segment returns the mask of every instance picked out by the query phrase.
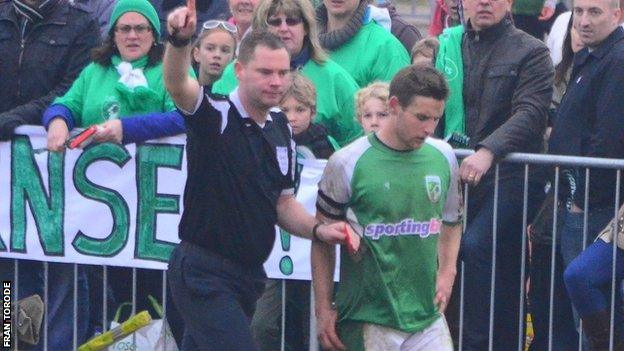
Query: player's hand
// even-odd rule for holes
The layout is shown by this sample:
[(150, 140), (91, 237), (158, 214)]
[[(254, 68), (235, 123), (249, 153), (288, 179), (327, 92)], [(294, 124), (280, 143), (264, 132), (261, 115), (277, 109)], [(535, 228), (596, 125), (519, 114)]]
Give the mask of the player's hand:
[(434, 299), (434, 304), (437, 306), (440, 313), (444, 313), (445, 310), (450, 300), (453, 286), (456, 274), (453, 272), (443, 272), (439, 271), (437, 276), (436, 289), (436, 293)]
[(337, 311), (332, 309), (322, 308), (317, 310), (316, 314), (317, 320), (317, 330), (318, 338), (324, 350), (347, 350), (339, 338), (336, 332)]
[(168, 15), (167, 20), (167, 29), (169, 34), (176, 37), (177, 39), (182, 40), (190, 39), (195, 33), (197, 23), (197, 19), (195, 7), (195, 0), (187, 0), (187, 6), (177, 8)]
[(121, 144), (123, 135), (123, 129), (122, 125), (121, 120), (117, 119), (113, 119), (105, 122), (99, 125), (98, 126), (94, 135), (93, 134), (94, 141), (99, 143), (106, 142), (111, 142)]
[(69, 135), (68, 127), (65, 121), (61, 118), (56, 118), (51, 121), (48, 127), (47, 140), (47, 146), (48, 150), (56, 152), (63, 152), (65, 149), (65, 143), (68, 139)]
[(494, 160), (494, 156), (492, 152), (485, 148), (480, 148), (476, 153), (464, 159), (461, 164), (460, 169), (460, 176), (463, 181), (471, 185), (477, 185), (490, 168)]

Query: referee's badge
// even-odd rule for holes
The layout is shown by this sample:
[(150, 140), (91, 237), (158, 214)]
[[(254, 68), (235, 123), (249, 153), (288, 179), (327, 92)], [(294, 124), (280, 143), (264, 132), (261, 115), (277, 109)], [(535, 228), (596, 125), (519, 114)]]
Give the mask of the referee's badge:
[(432, 203), (436, 203), (440, 200), (441, 194), (441, 179), (437, 176), (427, 175), (429, 176), (425, 176), (425, 182), (427, 193), (429, 199)]
[(282, 175), (287, 175), (289, 168), (289, 166), (288, 147), (278, 146), (276, 148), (277, 159), (279, 166)]

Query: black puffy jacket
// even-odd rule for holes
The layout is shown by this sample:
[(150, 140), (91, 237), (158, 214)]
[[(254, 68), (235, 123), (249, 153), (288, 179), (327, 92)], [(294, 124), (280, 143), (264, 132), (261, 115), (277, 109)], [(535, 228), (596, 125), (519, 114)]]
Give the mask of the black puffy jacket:
[(97, 22), (88, 11), (80, 7), (63, 2), (58, 5), (42, 20), (31, 27), (22, 38), (22, 20), (18, 17), (10, 0), (0, 0), (0, 140), (9, 138), (17, 126), (25, 124), (40, 124), (42, 114), (54, 98), (65, 93), (83, 68), (90, 62), (90, 50), (99, 44), (100, 38)]

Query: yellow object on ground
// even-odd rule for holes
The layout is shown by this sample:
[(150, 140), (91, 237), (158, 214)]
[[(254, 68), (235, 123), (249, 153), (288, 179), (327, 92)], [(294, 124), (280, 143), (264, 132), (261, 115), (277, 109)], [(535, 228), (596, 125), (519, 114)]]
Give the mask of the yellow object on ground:
[(131, 317), (126, 321), (117, 327), (91, 339), (79, 347), (77, 351), (97, 351), (104, 350), (105, 348), (122, 339), (128, 335), (143, 327), (148, 325), (152, 320), (150, 315), (147, 311), (143, 311)]

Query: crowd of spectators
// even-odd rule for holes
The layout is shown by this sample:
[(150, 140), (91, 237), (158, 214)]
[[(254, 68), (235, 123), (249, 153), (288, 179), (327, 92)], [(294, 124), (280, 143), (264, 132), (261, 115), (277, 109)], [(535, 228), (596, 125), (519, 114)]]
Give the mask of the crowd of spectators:
[[(529, 311), (533, 317), (534, 337), (530, 350), (544, 350), (550, 341), (556, 351), (575, 348), (578, 343), (581, 319), (585, 346), (591, 350), (624, 349), (624, 319), (620, 289), (616, 289), (616, 309), (611, 318), (611, 267), (615, 259), (616, 281), (624, 279), (624, 241), (609, 228), (622, 232), (621, 223), (613, 222), (614, 206), (624, 203), (624, 191), (615, 189), (616, 171), (592, 169), (589, 178), (583, 168), (561, 167), (558, 199), (553, 196), (554, 173), (543, 169), (525, 183), (524, 165), (498, 162), (512, 152), (624, 159), (624, 10), (624, 0), (574, 0), (571, 9), (554, 0), (436, 0), (426, 38), (398, 13), (394, 3), (359, 0), (325, 0), (315, 5), (311, 0), (197, 0), (192, 41), (177, 34), (188, 26), (172, 26), (169, 16), (187, 5), (181, 0), (0, 0), (0, 95), (0, 141), (10, 141), (20, 125), (42, 125), (47, 131), (48, 152), (62, 152), (73, 129), (96, 126), (95, 142), (126, 144), (186, 133), (194, 115), (215, 112), (197, 98), (226, 99), (242, 114), (237, 102), (251, 80), (241, 75), (255, 51), (241, 53), (241, 43), (254, 33), (269, 32), (280, 42), (268, 45), (255, 34), (258, 43), (287, 51), (290, 71), (281, 95), (273, 104), (285, 114), (299, 157), (324, 159), (363, 136), (378, 133), (391, 119), (389, 83), (401, 69), (411, 66), (436, 68), (446, 79), (450, 93), (433, 138), (453, 140), (459, 136), (474, 153), (461, 161), (457, 175), (469, 190), (466, 223), (458, 253), (464, 265), (463, 308), (463, 349), (484, 351), (492, 338), (494, 350), (516, 349), (526, 330), (521, 303), (523, 209), (529, 218), (530, 258)], [(50, 262), (46, 273), (52, 282), (47, 291), (48, 350), (72, 349), (72, 318), (77, 318), (78, 343), (87, 340), (101, 324), (101, 302), (115, 306), (132, 298), (126, 281), (127, 269), (112, 269), (107, 301), (94, 302), (89, 298), (102, 275), (94, 268), (77, 266), (77, 311), (73, 311), (74, 265)], [(250, 296), (249, 323), (258, 350), (279, 349), (282, 290), (279, 281), (268, 279), (258, 303)], [(288, 281), (286, 288), (286, 350), (300, 350), (309, 348), (310, 282)], [(167, 65), (162, 63), (166, 47), (184, 48), (190, 49), (183, 61), (189, 65), (182, 80), (194, 82), (193, 89), (166, 84)], [(19, 298), (35, 294), (43, 295), (43, 268), (40, 262), (23, 260), (19, 264)], [(140, 301), (147, 302), (146, 295), (160, 296), (159, 273), (139, 269)], [(179, 345), (185, 337), (185, 347), (203, 349), (189, 341), (184, 326), (187, 316), (181, 316), (170, 302), (170, 323)], [(457, 345), (460, 291), (457, 282), (445, 316)], [(12, 260), (0, 257), (0, 278), (12, 281), (14, 270)], [(189, 150), (204, 142), (189, 130)], [(550, 281), (554, 280), (555, 303), (549, 312)], [(494, 305), (494, 324), (490, 332), (489, 306)], [(557, 206), (559, 223), (552, 224), (553, 204)], [(556, 261), (555, 276), (550, 276), (551, 259)], [(193, 103), (181, 106), (180, 93)], [(554, 320), (553, 332), (549, 336), (549, 319)], [(496, 289), (491, 291), (490, 277), (494, 276)], [(585, 200), (586, 184), (591, 188)], [(31, 350), (44, 349), (41, 343)]]

